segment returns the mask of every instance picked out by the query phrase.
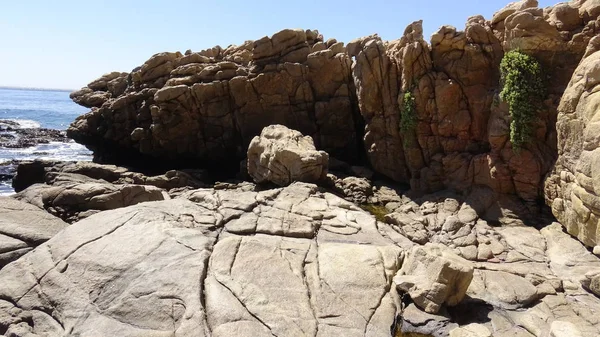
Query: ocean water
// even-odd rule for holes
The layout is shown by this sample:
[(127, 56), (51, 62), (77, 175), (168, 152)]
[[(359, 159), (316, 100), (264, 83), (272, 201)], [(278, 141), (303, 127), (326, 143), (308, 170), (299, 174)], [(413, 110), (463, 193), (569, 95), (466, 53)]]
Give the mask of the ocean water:
[[(71, 122), (78, 116), (89, 110), (72, 102), (67, 91), (34, 90), (28, 89), (8, 89), (0, 88), (0, 120), (10, 120), (18, 122), (22, 128), (45, 128), (61, 130), (66, 130)], [(0, 147), (0, 164), (16, 160), (46, 159), (53, 160), (91, 160), (91, 153), (85, 147), (71, 141), (67, 143), (59, 142), (51, 142), (47, 144), (40, 144), (34, 147), (13, 149)], [(13, 192), (9, 181), (0, 182), (0, 195), (9, 194)]]

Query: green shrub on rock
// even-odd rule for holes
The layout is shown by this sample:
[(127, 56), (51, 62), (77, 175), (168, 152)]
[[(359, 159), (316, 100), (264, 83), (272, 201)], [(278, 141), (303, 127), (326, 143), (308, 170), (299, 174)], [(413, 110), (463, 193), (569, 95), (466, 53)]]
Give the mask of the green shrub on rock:
[(543, 98), (545, 95), (541, 66), (537, 60), (533, 57), (523, 53), (517, 49), (506, 53), (503, 58), (500, 65), (502, 91), (500, 93), (500, 98), (508, 104), (510, 116), (512, 120), (510, 127), (510, 138), (513, 148), (517, 150), (530, 141), (533, 132), (532, 125), (536, 117), (538, 109), (541, 107)]
[(415, 99), (411, 92), (407, 91), (403, 96), (400, 114), (400, 131), (404, 134), (408, 132), (412, 132), (416, 128), (417, 122), (416, 108)]

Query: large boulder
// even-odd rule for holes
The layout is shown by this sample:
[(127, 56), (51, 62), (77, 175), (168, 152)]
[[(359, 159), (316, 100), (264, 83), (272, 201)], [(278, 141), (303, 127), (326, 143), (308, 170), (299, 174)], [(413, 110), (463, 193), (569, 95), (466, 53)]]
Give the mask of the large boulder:
[(247, 154), (247, 161), (248, 173), (256, 183), (271, 182), (281, 186), (286, 186), (295, 181), (308, 182), (317, 182), (323, 179), (327, 174), (329, 155), (323, 151), (317, 151), (310, 136), (303, 136), (300, 132), (289, 129), (282, 125), (272, 125), (264, 128), (260, 135), (254, 138), (250, 144)]
[(590, 43), (586, 55), (577, 68), (561, 100), (557, 120), (558, 142), (558, 152), (559, 156), (552, 173), (546, 180), (545, 194), (547, 203), (552, 207), (552, 212), (569, 233), (576, 237), (586, 245), (592, 247), (600, 244), (600, 175), (600, 96), (600, 37), (596, 37)]
[[(70, 137), (94, 150), (96, 161), (161, 166), (165, 168), (206, 166), (220, 172), (235, 173), (249, 143), (266, 125), (281, 124), (313, 137), (316, 147), (344, 160), (369, 164), (378, 173), (427, 193), (449, 188), (465, 192), (477, 185), (486, 185), (498, 193), (516, 195), (532, 204), (543, 195), (542, 182), (556, 160), (556, 107), (591, 38), (600, 32), (598, 1), (573, 1), (539, 9), (537, 0), (522, 0), (505, 6), (488, 20), (481, 16), (469, 17), (464, 28), (443, 25), (427, 43), (423, 35), (422, 22), (416, 21), (408, 25), (399, 40), (385, 41), (376, 35), (356, 39), (345, 46), (334, 39), (325, 40), (316, 30), (287, 29), (240, 46), (218, 47), (198, 52), (168, 52), (156, 54), (129, 74), (109, 73), (72, 95), (75, 101), (93, 109), (73, 122), (68, 131)], [(507, 104), (497, 101), (501, 90), (499, 66), (504, 53), (518, 48), (537, 59), (549, 77), (547, 94), (537, 112), (530, 144), (515, 152), (509, 139), (511, 119)], [(414, 104), (410, 127), (404, 126), (403, 117), (408, 100)]]
[(500, 308), (511, 309), (517, 309), (527, 306), (539, 298), (538, 290), (531, 282), (520, 276), (505, 272), (499, 271), (476, 270), (472, 282), (466, 294), (473, 299), (479, 299)]
[(27, 202), (51, 213), (69, 222), (73, 222), (101, 211), (124, 207), (144, 202), (170, 199), (169, 195), (163, 190), (153, 186), (129, 184), (112, 184), (75, 176), (61, 176), (67, 180), (58, 181), (54, 185), (36, 184), (12, 196), (16, 199)]
[(171, 170), (159, 175), (147, 175), (114, 165), (104, 165), (91, 162), (70, 162), (39, 160), (19, 162), (17, 169), (17, 173), (13, 178), (12, 185), (17, 193), (36, 183), (45, 183), (51, 185), (60, 180), (62, 176), (75, 174), (97, 180), (118, 184), (127, 184), (150, 185), (167, 190), (186, 187), (193, 188), (205, 187), (206, 183), (212, 181), (207, 173), (203, 170)]
[(59, 232), (68, 226), (68, 224), (44, 211), (30, 204), (6, 197), (0, 197), (0, 268), (24, 255), (51, 238)]
[(398, 290), (407, 293), (418, 306), (428, 313), (437, 313), (443, 305), (454, 306), (460, 303), (464, 297), (473, 277), (473, 265), (468, 261), (458, 256), (443, 245), (428, 244), (424, 246), (415, 246), (408, 255), (401, 269), (394, 278), (394, 282), (397, 286)]

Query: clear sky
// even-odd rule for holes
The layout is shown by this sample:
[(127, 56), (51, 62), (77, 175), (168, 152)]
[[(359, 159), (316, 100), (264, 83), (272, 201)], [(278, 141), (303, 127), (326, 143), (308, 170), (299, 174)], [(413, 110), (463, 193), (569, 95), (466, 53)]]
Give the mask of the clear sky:
[[(244, 1), (238, 0), (90, 0), (0, 0), (0, 86), (16, 86), (73, 89), (79, 88), (106, 72), (115, 71), (129, 71), (157, 52), (191, 49), (197, 51), (217, 45), (239, 44), (246, 40), (254, 40), (286, 28), (318, 29), (326, 38), (334, 37), (339, 41), (348, 42), (355, 38), (375, 33), (387, 40), (399, 38), (407, 24), (423, 18), (426, 39), (443, 24), (450, 24), (462, 29), (469, 16), (482, 13), (488, 20), (495, 11), (503, 7), (509, 0), (344, 0), (305, 0), (301, 1), (265, 0)], [(539, 0), (541, 7), (556, 4), (559, 0)]]

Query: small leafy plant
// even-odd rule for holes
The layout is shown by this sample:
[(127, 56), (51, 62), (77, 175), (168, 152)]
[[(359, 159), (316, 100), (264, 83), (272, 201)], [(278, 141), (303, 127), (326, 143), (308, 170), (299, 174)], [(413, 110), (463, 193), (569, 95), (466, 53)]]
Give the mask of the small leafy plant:
[(412, 132), (416, 128), (417, 122), (416, 108), (415, 99), (412, 93), (409, 91), (404, 93), (401, 106), (400, 117), (400, 131), (404, 134), (408, 132)]
[(508, 104), (510, 116), (512, 120), (510, 126), (510, 139), (514, 149), (519, 150), (522, 146), (530, 141), (533, 131), (533, 122), (542, 103), (545, 93), (541, 66), (535, 58), (517, 50), (506, 52), (500, 64), (501, 82), (502, 90), (499, 97)]

